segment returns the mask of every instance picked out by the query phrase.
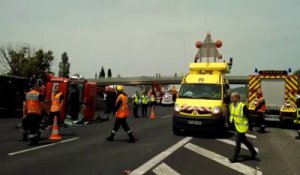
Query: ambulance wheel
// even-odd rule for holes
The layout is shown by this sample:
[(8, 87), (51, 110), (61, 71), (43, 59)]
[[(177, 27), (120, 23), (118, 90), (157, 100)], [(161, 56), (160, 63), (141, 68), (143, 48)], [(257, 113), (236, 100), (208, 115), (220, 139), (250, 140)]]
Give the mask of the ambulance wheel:
[(181, 136), (182, 134), (181, 128), (173, 126), (173, 131), (174, 135)]
[(280, 119), (280, 127), (282, 128), (286, 128), (288, 126), (288, 122), (286, 120), (282, 119)]
[(227, 128), (225, 126), (225, 125), (226, 124), (222, 125), (217, 126), (216, 130), (218, 132), (216, 133), (223, 134), (226, 132)]

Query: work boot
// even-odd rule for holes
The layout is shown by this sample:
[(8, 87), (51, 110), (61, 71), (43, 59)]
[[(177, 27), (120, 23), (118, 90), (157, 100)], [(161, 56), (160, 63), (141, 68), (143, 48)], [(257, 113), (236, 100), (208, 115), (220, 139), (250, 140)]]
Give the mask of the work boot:
[(114, 131), (112, 131), (110, 136), (106, 137), (106, 140), (109, 141), (114, 141), (114, 137), (115, 135)]
[(114, 137), (112, 136), (110, 136), (105, 138), (107, 139), (105, 140), (110, 141), (114, 141)]
[(255, 156), (257, 155), (252, 155), (251, 158), (251, 160), (258, 161), (260, 161), (260, 159)]
[(228, 159), (230, 163), (236, 163), (237, 162), (237, 158), (230, 158)]
[(37, 146), (38, 144), (38, 139), (37, 138), (33, 138), (31, 139), (30, 140), (30, 141), (28, 145), (31, 146)]
[(135, 143), (135, 139), (133, 135), (131, 134), (133, 133), (129, 133), (128, 136), (129, 136), (129, 140), (127, 140), (131, 143)]
[(294, 138), (300, 140), (300, 130), (298, 130), (298, 136), (297, 136)]
[(28, 138), (27, 133), (23, 133), (23, 135), (21, 139), (18, 139), (18, 141), (28, 141)]
[(260, 161), (260, 159), (256, 157), (257, 153), (256, 151), (255, 153), (251, 155), (251, 160)]
[(37, 139), (39, 140), (41, 135), (41, 133), (42, 132), (38, 131)]
[(265, 133), (265, 126), (261, 126), (259, 130), (257, 131), (260, 133)]

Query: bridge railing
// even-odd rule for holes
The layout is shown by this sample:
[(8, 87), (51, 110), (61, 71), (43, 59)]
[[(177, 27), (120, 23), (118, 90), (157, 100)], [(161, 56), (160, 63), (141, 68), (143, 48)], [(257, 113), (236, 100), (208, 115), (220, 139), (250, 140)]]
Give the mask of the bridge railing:
[[(142, 76), (140, 77), (128, 77), (108, 78), (88, 79), (86, 80), (94, 82), (99, 86), (110, 85), (151, 85), (152, 83), (169, 84), (180, 84), (183, 78), (183, 76), (166, 76), (154, 77)], [(230, 84), (248, 84), (248, 76), (246, 75), (230, 75), (226, 76)]]

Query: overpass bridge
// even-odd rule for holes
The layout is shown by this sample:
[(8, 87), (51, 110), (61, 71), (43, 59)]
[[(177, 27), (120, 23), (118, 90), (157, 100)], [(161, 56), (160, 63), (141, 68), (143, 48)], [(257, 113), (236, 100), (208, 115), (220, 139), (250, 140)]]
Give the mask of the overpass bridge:
[[(108, 78), (90, 79), (86, 79), (89, 81), (96, 82), (97, 86), (114, 85), (151, 85), (152, 83), (167, 84), (180, 84), (183, 78), (183, 76), (168, 76), (154, 77), (146, 76), (142, 76), (140, 77), (130, 77), (112, 78)], [(228, 80), (230, 84), (248, 84), (248, 76), (246, 75), (229, 75), (225, 77), (228, 79)]]

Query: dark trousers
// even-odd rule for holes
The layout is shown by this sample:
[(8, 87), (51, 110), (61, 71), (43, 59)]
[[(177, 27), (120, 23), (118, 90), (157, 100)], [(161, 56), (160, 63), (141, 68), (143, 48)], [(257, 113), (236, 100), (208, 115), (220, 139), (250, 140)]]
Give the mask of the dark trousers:
[(32, 141), (32, 139), (37, 139), (39, 134), (39, 127), (41, 119), (41, 115), (39, 114), (27, 114), (27, 117), (23, 119), (22, 123), (23, 127), (25, 133), (28, 133), (29, 130), (29, 137)]
[(73, 104), (72, 106), (71, 104), (71, 109), (70, 113), (72, 120), (77, 120), (78, 119), (78, 115), (80, 110), (80, 106), (75, 104)]
[(147, 106), (148, 108), (147, 104), (142, 104), (142, 115), (144, 118), (147, 114)]
[(123, 128), (125, 132), (129, 134), (131, 132), (127, 122), (126, 118), (116, 118), (114, 125), (113, 131), (114, 135), (119, 129), (121, 125), (122, 127)]
[(113, 105), (109, 104), (108, 105), (107, 103), (106, 108), (104, 113), (107, 114), (114, 112), (113, 111)]
[(155, 106), (155, 102), (153, 101), (154, 102), (150, 102), (150, 106), (154, 108)]
[(237, 132), (236, 137), (236, 142), (235, 151), (233, 157), (233, 159), (237, 160), (240, 152), (241, 147), (241, 143), (245, 144), (248, 149), (253, 157), (254, 156), (257, 154), (257, 153), (252, 145), (247, 139), (245, 133), (241, 133)]
[(49, 125), (53, 125), (55, 115), (57, 118), (57, 123), (60, 127), (60, 111), (56, 111), (58, 112), (50, 112), (49, 115)]
[(261, 112), (257, 112), (258, 118), (258, 126), (262, 129), (266, 128), (265, 127), (265, 124), (264, 113)]
[(134, 103), (133, 106), (133, 111), (134, 117), (138, 117), (138, 104)]

